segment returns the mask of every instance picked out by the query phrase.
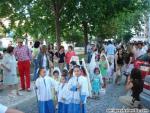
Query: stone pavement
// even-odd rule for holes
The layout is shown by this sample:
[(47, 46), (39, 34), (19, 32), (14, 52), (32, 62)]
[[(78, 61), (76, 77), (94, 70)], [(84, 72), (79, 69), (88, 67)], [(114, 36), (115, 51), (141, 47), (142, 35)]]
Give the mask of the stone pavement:
[[(125, 93), (124, 89), (124, 85), (117, 86), (113, 84), (109, 84), (107, 90), (106, 89), (106, 94), (100, 97), (101, 98), (96, 100), (92, 99), (89, 99), (87, 103), (87, 113), (107, 113), (106, 110), (108, 108), (121, 108), (124, 106), (118, 101), (118, 97), (121, 95), (124, 95)], [(17, 108), (25, 112), (26, 113), (38, 113), (38, 108), (36, 99), (35, 98), (33, 99), (27, 103), (23, 105), (18, 105), (18, 107)]]
[[(101, 95), (99, 99), (88, 99), (87, 104), (87, 113), (110, 113), (105, 111), (108, 109), (115, 108), (125, 108), (125, 106), (121, 104), (118, 100), (118, 97), (122, 95), (125, 95), (126, 93), (124, 89), (124, 85), (122, 82), (122, 84), (118, 86), (113, 84), (109, 84), (106, 90), (106, 94), (102, 96)], [(7, 94), (7, 90), (2, 90), (4, 91), (0, 91), (0, 103), (1, 103), (10, 107), (16, 108), (26, 113), (38, 113), (38, 108), (36, 96), (34, 92), (35, 91), (29, 92), (20, 92), (24, 95), (22, 96), (16, 96), (15, 98), (11, 98), (6, 95)], [(33, 87), (33, 82), (32, 85)]]
[(13, 95), (12, 96), (8, 96), (8, 91), (5, 87), (3, 90), (0, 90), (0, 103), (5, 105), (9, 107), (16, 108), (18, 108), (19, 105), (23, 105), (31, 101), (31, 100), (35, 100), (36, 95), (35, 94), (33, 88), (33, 83), (31, 83), (31, 85), (32, 91), (30, 92), (25, 91), (21, 91), (19, 92), (23, 95), (21, 96), (17, 96), (15, 93), (15, 91), (13, 91)]
[[(98, 99), (97, 100), (91, 99), (88, 100), (87, 105), (87, 113), (106, 113), (106, 109), (109, 108), (122, 108), (123, 105), (120, 102), (119, 104), (118, 98), (120, 95), (124, 95), (125, 93), (124, 89), (124, 85), (117, 86), (113, 84), (109, 84), (106, 91), (106, 94), (102, 96)], [(2, 90), (4, 91), (0, 91), (0, 103), (1, 103), (10, 107), (16, 108), (25, 112), (26, 113), (38, 113), (38, 110), (36, 96), (34, 92), (35, 91), (28, 92), (22, 91), (23, 96), (16, 96), (15, 98), (9, 97), (7, 95), (7, 90)], [(32, 85), (33, 87), (33, 82)]]

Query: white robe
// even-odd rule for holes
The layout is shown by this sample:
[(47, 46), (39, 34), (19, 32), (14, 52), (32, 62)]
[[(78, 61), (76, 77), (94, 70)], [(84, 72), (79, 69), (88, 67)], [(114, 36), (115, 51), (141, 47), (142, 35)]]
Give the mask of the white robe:
[(92, 56), (91, 61), (89, 65), (89, 68), (90, 74), (94, 74), (94, 69), (97, 67), (99, 67), (95, 59), (97, 52), (94, 52)]
[(55, 88), (55, 81), (51, 78), (48, 76), (43, 76), (45, 77), (40, 77), (37, 79), (35, 84), (37, 89), (36, 91), (38, 99), (38, 101), (47, 101), (52, 99), (52, 88)]
[[(80, 91), (79, 90), (75, 91), (71, 91), (71, 88), (74, 86), (78, 87), (76, 86), (80, 83), (78, 83), (79, 79), (79, 76), (78, 78), (75, 76), (73, 76), (68, 82), (69, 91), (70, 95), (69, 99), (69, 103), (80, 104)], [(78, 79), (78, 80), (77, 81), (77, 79)]]
[[(69, 95), (70, 97), (69, 90), (68, 83), (65, 83), (63, 87), (63, 85), (61, 82), (58, 89), (58, 102), (63, 102), (61, 103), (69, 104)], [(63, 98), (65, 99), (62, 99)]]
[[(81, 76), (78, 77), (78, 78), (75, 76), (74, 76), (69, 80), (68, 85), (69, 89), (70, 89), (74, 86), (75, 86), (79, 85), (80, 87), (81, 88), (76, 91), (71, 91), (71, 89), (69, 95), (70, 93), (70, 103), (80, 104), (79, 103), (81, 102), (80, 97), (81, 95), (85, 95), (87, 99), (88, 95), (89, 97), (88, 86), (88, 82), (86, 78), (87, 77)], [(86, 98), (84, 102), (85, 104), (86, 102)]]
[(83, 65), (84, 67), (87, 75), (86, 79), (87, 77), (88, 87), (88, 93), (89, 95), (87, 96), (92, 97), (92, 88), (91, 84), (89, 70), (88, 72), (87, 68), (84, 58), (82, 59)]

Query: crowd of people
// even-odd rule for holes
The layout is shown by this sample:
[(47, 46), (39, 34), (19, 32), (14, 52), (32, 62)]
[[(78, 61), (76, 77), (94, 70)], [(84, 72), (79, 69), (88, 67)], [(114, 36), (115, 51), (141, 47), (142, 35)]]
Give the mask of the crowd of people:
[[(68, 46), (68, 51), (65, 51), (63, 45), (56, 49), (51, 45), (42, 45), (39, 41), (35, 41), (34, 45), (30, 47), (23, 45), (23, 40), (18, 38), (17, 42), (18, 44), (16, 48), (9, 46), (3, 55), (3, 59), (1, 65), (2, 70), (3, 68), (3, 84), (9, 87), (9, 91), (8, 95), (12, 96), (12, 88), (15, 87), (17, 96), (21, 96), (21, 91), (25, 91), (30, 92), (31, 88), (30, 71), (31, 63), (33, 63), (34, 70), (33, 81), (35, 81), (35, 90), (38, 102), (39, 113), (55, 113), (57, 108), (58, 113), (86, 113), (86, 102), (88, 98), (97, 99), (106, 93), (107, 88), (109, 83), (119, 85), (122, 83), (122, 76), (124, 75), (126, 78), (125, 83), (126, 89), (132, 91), (132, 95), (127, 101), (125, 96), (118, 99), (125, 104), (130, 101), (133, 102), (133, 106), (139, 107), (140, 103), (139, 95), (142, 91), (142, 80), (141, 73), (139, 69), (135, 69), (133, 64), (135, 59), (144, 54), (150, 53), (150, 50), (147, 45), (142, 42), (135, 42), (128, 45), (115, 45), (113, 42), (109, 41), (107, 43), (103, 43), (102, 48), (99, 49), (95, 44), (87, 44), (87, 58), (79, 59), (72, 46)], [(19, 73), (20, 79), (20, 89), (18, 88), (19, 80), (17, 74), (17, 68)]]

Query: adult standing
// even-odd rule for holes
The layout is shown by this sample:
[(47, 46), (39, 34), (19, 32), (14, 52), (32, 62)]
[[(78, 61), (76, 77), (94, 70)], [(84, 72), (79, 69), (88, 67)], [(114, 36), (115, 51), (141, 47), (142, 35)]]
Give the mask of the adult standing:
[[(32, 90), (30, 88), (30, 62), (32, 58), (32, 55), (30, 49), (25, 45), (23, 45), (23, 41), (22, 39), (18, 39), (17, 42), (18, 42), (18, 46), (14, 49), (14, 54), (16, 58), (18, 61), (18, 69), (20, 77), (21, 83), (21, 89), (19, 90), (24, 90), (26, 89), (28, 91)], [(26, 82), (26, 86), (25, 84)]]
[(55, 53), (55, 55), (58, 59), (59, 67), (62, 72), (63, 69), (65, 60), (65, 56), (64, 47), (62, 46), (60, 46), (59, 51)]
[(108, 46), (106, 48), (106, 52), (109, 63), (110, 61), (112, 65), (113, 63), (114, 65), (114, 60), (116, 49), (116, 48), (112, 43), (111, 41), (108, 41)]
[(21, 95), (19, 94), (18, 85), (17, 70), (16, 71), (17, 65), (17, 64), (14, 54), (13, 56), (13, 52), (14, 48), (11, 46), (10, 45), (7, 49), (7, 53), (6, 53), (4, 58), (3, 59), (1, 66), (3, 67), (3, 84), (9, 86), (9, 95), (12, 96), (12, 92), (10, 91), (12, 91), (12, 87), (15, 86), (16, 92), (17, 95)]
[(135, 55), (136, 58), (140, 57), (140, 56), (145, 54), (146, 52), (147, 51), (143, 49), (143, 42), (139, 41), (137, 47), (138, 47), (136, 51), (136, 57)]
[(47, 53), (47, 49), (46, 45), (42, 45), (40, 53), (39, 53), (37, 58), (38, 62), (38, 67), (39, 69), (42, 68), (46, 69), (47, 75), (49, 72), (49, 59)]
[(71, 61), (72, 56), (76, 56), (75, 52), (74, 51), (72, 46), (69, 46), (68, 49), (68, 51), (65, 56), (65, 60), (67, 65), (67, 69), (69, 69), (70, 59)]
[(92, 54), (91, 56), (92, 50), (92, 48), (90, 43), (88, 43), (87, 48), (87, 63), (89, 64), (91, 60)]
[(48, 46), (48, 53), (49, 59), (52, 63), (54, 59), (53, 60), (54, 54), (53, 47), (50, 43)]
[(115, 82), (118, 86), (120, 84), (122, 76), (122, 68), (124, 64), (124, 58), (123, 51), (120, 47), (118, 50), (118, 51), (115, 56), (115, 60), (116, 70), (116, 77)]
[(32, 55), (34, 67), (34, 76), (33, 80), (36, 80), (38, 77), (38, 71), (37, 73), (38, 69), (38, 62), (37, 58), (40, 51), (40, 50), (39, 46), (40, 48), (40, 42), (39, 41), (35, 41), (33, 50)]

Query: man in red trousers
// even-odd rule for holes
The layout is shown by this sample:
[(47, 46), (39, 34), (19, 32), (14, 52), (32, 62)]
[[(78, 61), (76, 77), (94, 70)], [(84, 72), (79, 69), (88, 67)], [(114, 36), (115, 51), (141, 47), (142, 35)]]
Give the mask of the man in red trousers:
[(18, 61), (18, 69), (20, 77), (21, 85), (21, 89), (19, 90), (24, 90), (26, 89), (28, 91), (32, 90), (30, 88), (30, 62), (32, 57), (31, 52), (28, 47), (29, 46), (23, 45), (23, 41), (22, 39), (18, 39), (17, 42), (18, 42), (18, 46), (14, 49), (14, 54), (16, 58)]

